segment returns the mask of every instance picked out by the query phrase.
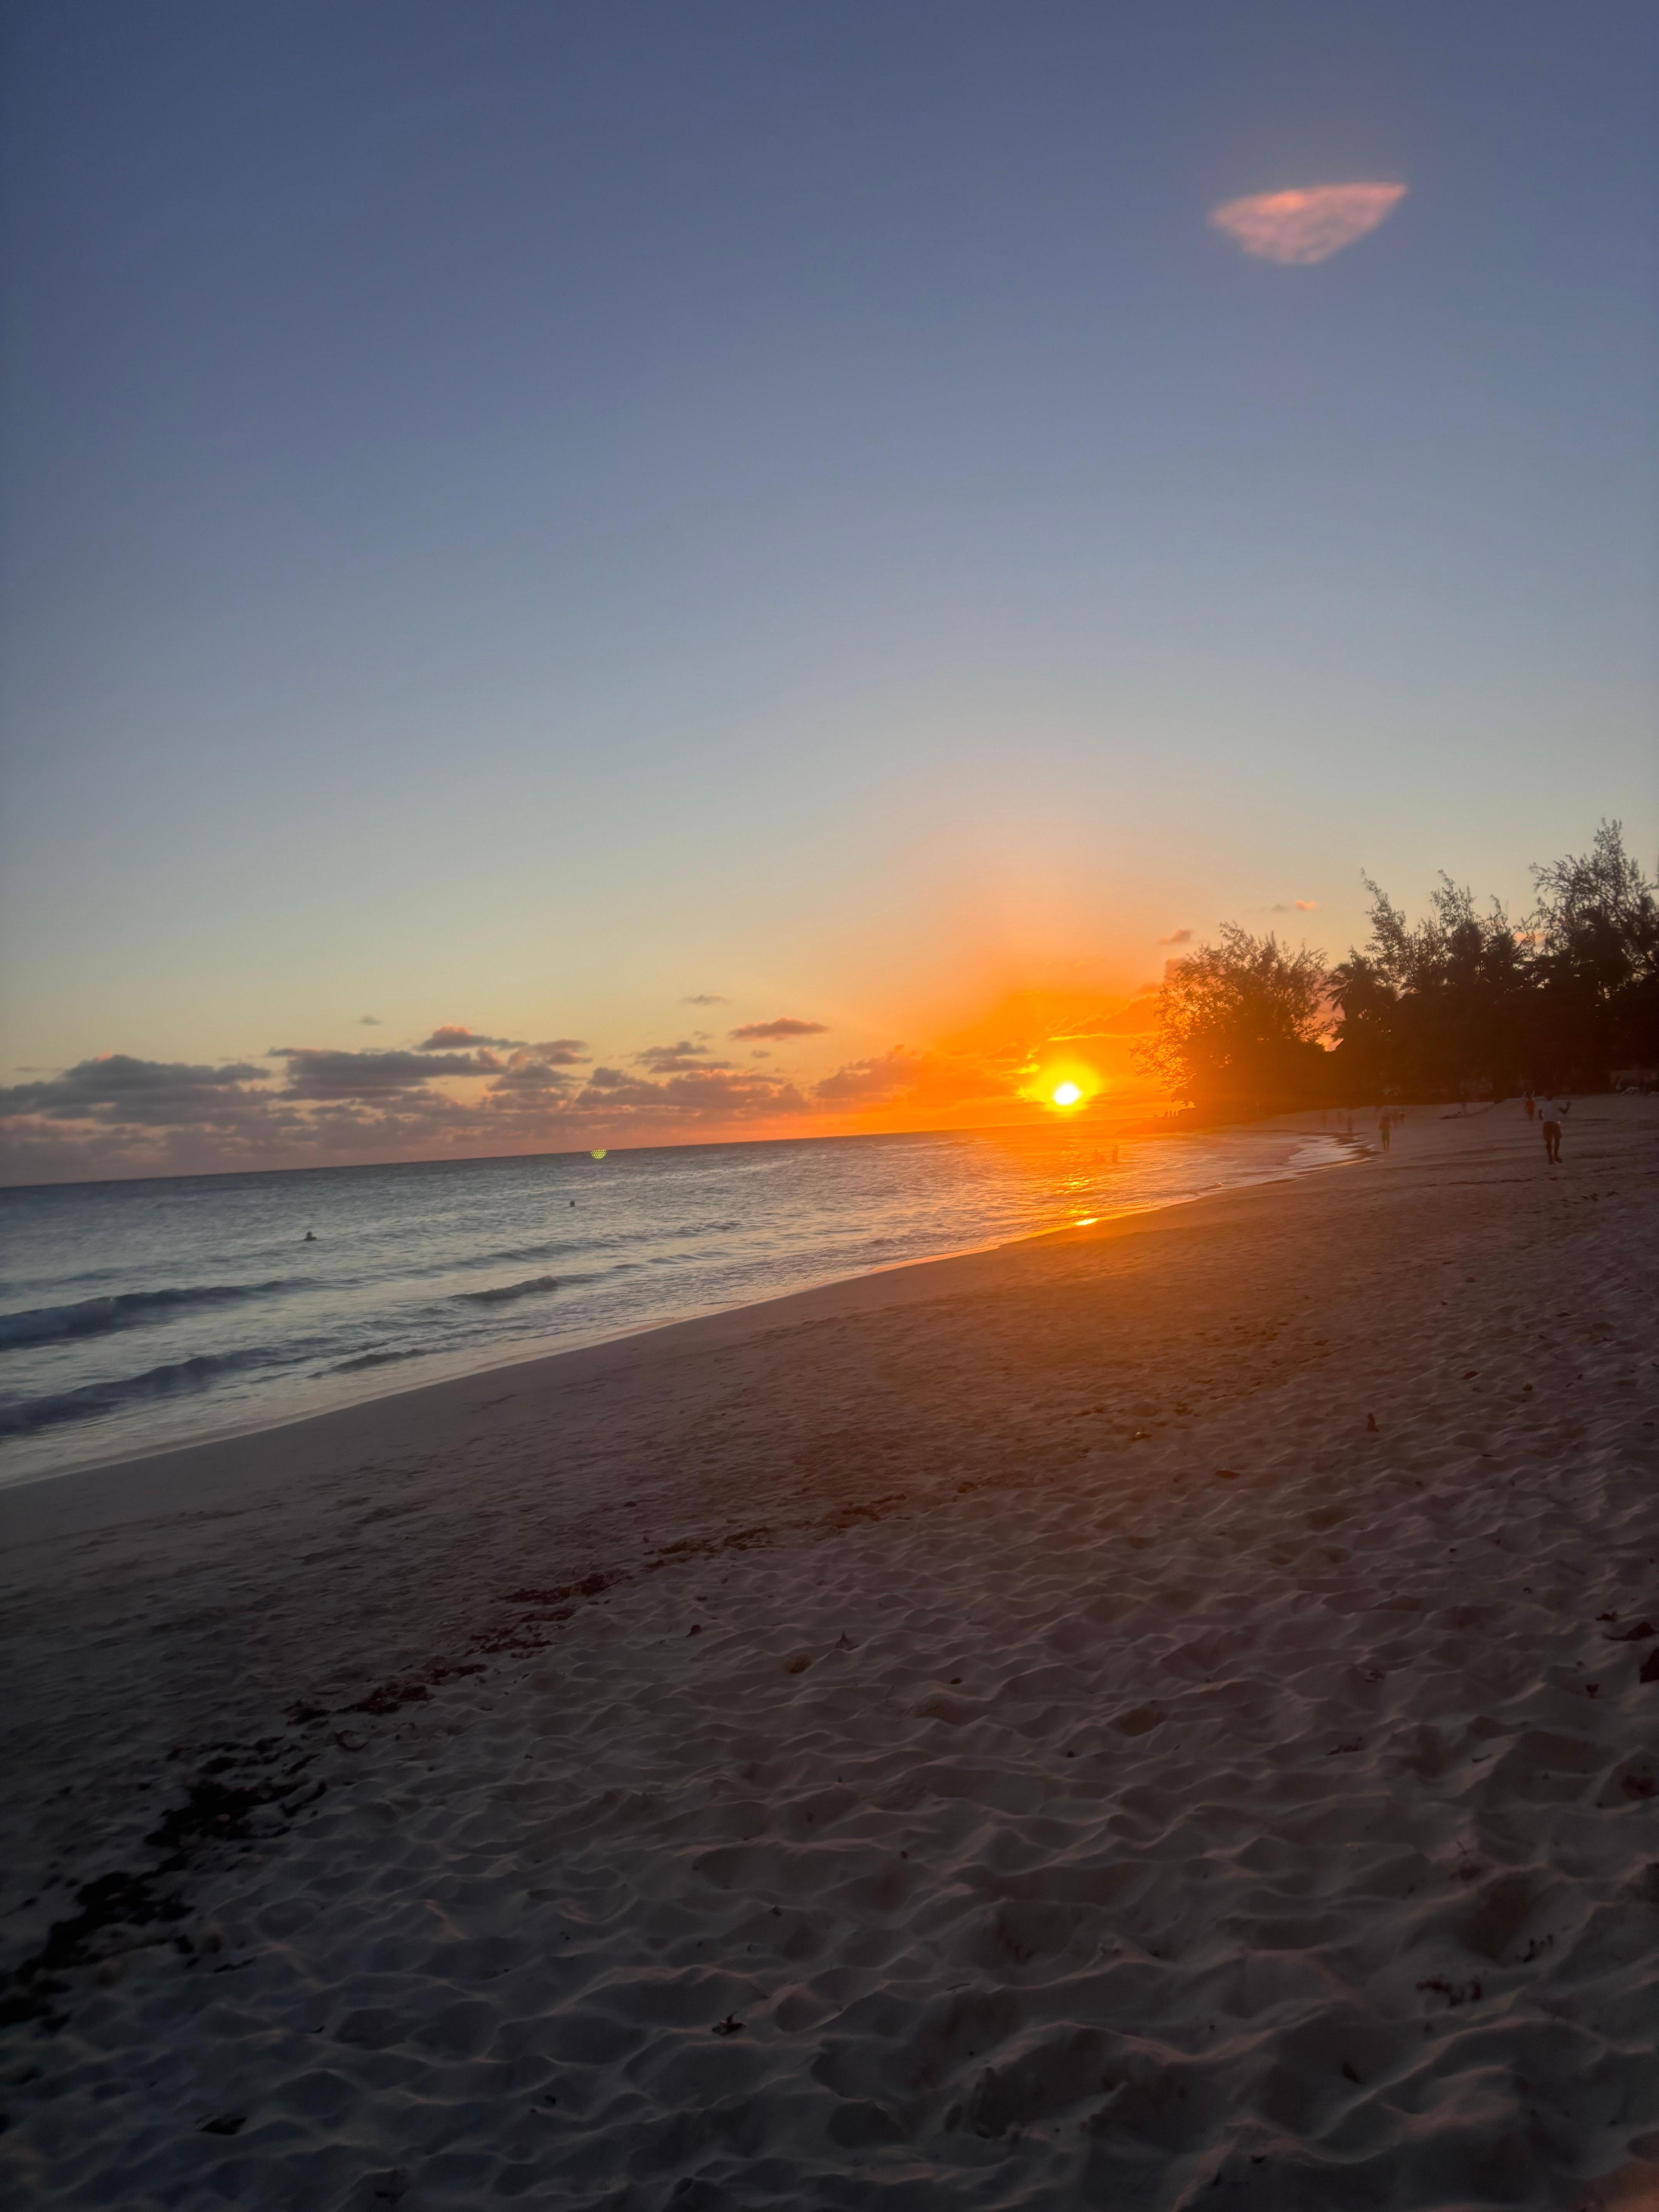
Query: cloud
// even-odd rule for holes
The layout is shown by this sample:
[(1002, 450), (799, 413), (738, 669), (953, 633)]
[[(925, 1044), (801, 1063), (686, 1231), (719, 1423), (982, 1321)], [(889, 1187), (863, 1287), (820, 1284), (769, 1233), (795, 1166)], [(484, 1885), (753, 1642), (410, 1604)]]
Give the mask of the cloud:
[(38, 1116), (54, 1122), (93, 1121), (109, 1126), (151, 1127), (172, 1126), (219, 1127), (243, 1119), (263, 1102), (264, 1093), (243, 1087), (264, 1081), (266, 1071), (240, 1062), (218, 1066), (160, 1062), (116, 1053), (86, 1060), (52, 1078), (0, 1090), (0, 1116)]
[(769, 1066), (769, 1042), (823, 1035), (827, 1025), (790, 1017), (746, 1025), (748, 1066), (715, 1059), (724, 1045), (696, 1031), (648, 1048), (623, 1066), (592, 1066), (587, 1046), (571, 1037), (508, 1046), (453, 1023), (441, 1025), (418, 1048), (392, 1050), (287, 1046), (263, 1061), (186, 1064), (113, 1054), (39, 1079), (26, 1070), (0, 1096), (0, 1180), (13, 1182), (526, 1154), (860, 1127), (939, 1127), (1029, 1114), (1029, 1080), (1048, 1044), (1097, 1036), (1072, 1048), (1106, 1075), (1152, 1017), (1144, 995), (1125, 1009), (1115, 997), (1073, 990), (1021, 994), (972, 1029), (921, 1049), (897, 1044), (799, 1086)]
[(981, 1049), (965, 1052), (911, 1048), (900, 1043), (883, 1054), (848, 1063), (820, 1080), (813, 1088), (812, 1097), (825, 1107), (860, 1115), (896, 1109), (908, 1115), (938, 1115), (946, 1119), (965, 1109), (1007, 1109), (1014, 1104), (1032, 1067), (1031, 1048), (1009, 1053)]
[(672, 1045), (659, 1045), (647, 1048), (633, 1056), (636, 1063), (646, 1066), (657, 1073), (672, 1073), (708, 1066), (725, 1067), (729, 1063), (709, 1061), (707, 1047), (692, 1040), (684, 1039)]
[[(578, 1077), (551, 1063), (586, 1049), (568, 1038), (518, 1048), (507, 1060), (484, 1047), (465, 1053), (339, 1051), (289, 1046), (266, 1056), (283, 1063), (281, 1078), (252, 1064), (191, 1065), (110, 1054), (52, 1076), (0, 1089), (0, 1180), (35, 1182), (98, 1175), (179, 1174), (371, 1159), (435, 1158), (582, 1148), (599, 1143), (677, 1141), (738, 1127), (787, 1126), (823, 1111), (792, 1082), (704, 1060), (647, 1073), (600, 1067)], [(440, 1086), (453, 1079), (485, 1079), (482, 1089), (457, 1096)]]
[(926, 1066), (925, 1056), (898, 1045), (885, 1054), (850, 1063), (816, 1084), (813, 1096), (832, 1104), (866, 1106), (887, 1102), (915, 1088)]
[(721, 994), (701, 994), (686, 997), (681, 1003), (696, 1006), (708, 1006), (725, 1005), (730, 1003), (729, 1000)]
[[(1076, 1026), (1048, 1040), (1052, 1043), (1061, 1043), (1094, 1037), (1136, 1036), (1149, 1033), (1157, 1026), (1157, 994), (1155, 988), (1139, 992), (1128, 1006), (1112, 1015)], [(1178, 963), (1171, 961), (1165, 963), (1165, 974)], [(1190, 931), (1182, 934), (1190, 938)]]
[(1279, 902), (1270, 906), (1265, 910), (1273, 914), (1285, 914), (1292, 912), (1311, 913), (1318, 910), (1319, 902), (1310, 900), (1298, 899), (1290, 902)]
[(540, 1097), (567, 1092), (572, 1088), (574, 1079), (526, 1051), (514, 1054), (510, 1065), (489, 1083), (485, 1096), (489, 1100), (527, 1095)]
[(380, 1018), (370, 1014), (365, 1014), (358, 1018), (358, 1025), (364, 1026), (379, 1026), (383, 1025)]
[(589, 1048), (583, 1040), (563, 1038), (533, 1042), (478, 1034), (462, 1025), (441, 1025), (414, 1048), (418, 1053), (501, 1050), (550, 1066), (567, 1066), (584, 1062), (591, 1057)]
[(1160, 945), (1184, 945), (1192, 941), (1194, 932), (1190, 927), (1181, 927), (1157, 940)]
[(1229, 235), (1248, 254), (1285, 264), (1307, 265), (1323, 261), (1379, 226), (1407, 194), (1407, 185), (1371, 181), (1248, 196), (1226, 202), (1211, 211), (1210, 224)]
[(798, 1114), (809, 1110), (808, 1101), (793, 1083), (732, 1068), (700, 1066), (657, 1082), (614, 1068), (596, 1067), (574, 1108), (601, 1109), (613, 1121), (618, 1108), (641, 1118), (747, 1119)]
[(526, 1041), (480, 1035), (462, 1025), (441, 1024), (415, 1049), (422, 1053), (497, 1048), (509, 1050), (521, 1048)]
[(420, 1051), (349, 1051), (299, 1048), (273, 1048), (270, 1056), (286, 1061), (288, 1079), (282, 1097), (317, 1101), (374, 1100), (418, 1090), (433, 1079), (502, 1073), (506, 1065), (490, 1051), (434, 1054)]
[(781, 1017), (770, 1021), (748, 1024), (735, 1028), (729, 1034), (734, 1040), (750, 1039), (770, 1039), (778, 1040), (826, 1033), (829, 1025), (821, 1023), (787, 1017)]
[(710, 1069), (671, 1078), (661, 1087), (671, 1109), (692, 1112), (702, 1116), (744, 1118), (758, 1115), (793, 1115), (810, 1111), (807, 1100), (791, 1081), (741, 1070)]

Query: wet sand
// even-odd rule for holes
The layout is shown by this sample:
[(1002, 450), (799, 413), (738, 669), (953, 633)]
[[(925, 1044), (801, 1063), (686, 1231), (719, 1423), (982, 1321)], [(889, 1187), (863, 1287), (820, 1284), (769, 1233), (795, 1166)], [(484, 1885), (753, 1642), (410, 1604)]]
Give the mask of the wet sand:
[(0, 1820), (8, 1979), (0, 2175), (40, 2205), (742, 2207), (1638, 2205), (1659, 2186), (1659, 1105), (1583, 1101), (1553, 1174), (1516, 1107), (1452, 1121), (1418, 1109), (1385, 1158), (1026, 1246), (908, 1269), (198, 1449), (0, 1493), (11, 1786)]

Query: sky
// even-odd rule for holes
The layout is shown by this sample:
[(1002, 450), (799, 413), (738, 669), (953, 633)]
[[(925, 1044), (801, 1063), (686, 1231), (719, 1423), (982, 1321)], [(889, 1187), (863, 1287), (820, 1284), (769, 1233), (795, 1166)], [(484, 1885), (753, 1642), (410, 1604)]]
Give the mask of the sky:
[(1659, 852), (1659, 464), (1655, 456), (1659, 20), (1647, 0), (1049, 3), (1046, 0), (704, 0), (696, 8), (617, 0), (13, 0), (1, 30), (0, 1181), (1010, 1121), (1071, 1069), (1102, 1109), (1135, 1097), (1132, 1041), (1164, 962), (1231, 920), (1340, 955), (1365, 935), (1364, 871), (1416, 912), (1443, 870), (1524, 910), (1530, 863), (1584, 849), (1605, 815), (1651, 868)]

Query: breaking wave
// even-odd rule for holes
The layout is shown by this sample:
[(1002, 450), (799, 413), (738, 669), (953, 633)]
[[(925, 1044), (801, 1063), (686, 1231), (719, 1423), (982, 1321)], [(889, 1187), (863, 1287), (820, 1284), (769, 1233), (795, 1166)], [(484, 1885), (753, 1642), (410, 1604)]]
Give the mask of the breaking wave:
[(559, 1287), (559, 1279), (550, 1274), (476, 1291), (455, 1293), (458, 1302), (488, 1304), (502, 1304), (526, 1297), (549, 1293)]
[(404, 1350), (386, 1350), (367, 1352), (341, 1362), (321, 1371), (326, 1374), (351, 1374), (422, 1356), (433, 1347), (420, 1346)]
[(262, 1348), (213, 1355), (202, 1355), (161, 1365), (126, 1378), (86, 1385), (73, 1390), (0, 1406), (0, 1437), (27, 1436), (63, 1425), (123, 1412), (138, 1404), (204, 1390), (230, 1374), (258, 1367), (275, 1367), (290, 1364), (285, 1355)]
[(278, 1279), (259, 1284), (191, 1286), (122, 1293), (0, 1315), (0, 1351), (36, 1346), (107, 1334), (119, 1329), (167, 1320), (188, 1310), (238, 1304), (301, 1286), (291, 1280)]

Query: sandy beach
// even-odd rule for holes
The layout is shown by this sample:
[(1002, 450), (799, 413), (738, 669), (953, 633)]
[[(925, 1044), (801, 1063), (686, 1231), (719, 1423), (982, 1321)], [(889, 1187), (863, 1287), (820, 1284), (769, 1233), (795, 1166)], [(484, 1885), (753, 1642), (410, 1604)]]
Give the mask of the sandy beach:
[(1000, 1251), (913, 1267), (184, 1452), (0, 1492), (6, 1650), (4, 2201), (44, 2206), (471, 2209), (498, 2202), (633, 2212), (754, 2208), (1639, 2206), (1659, 2201), (1659, 1101), (1592, 1098), (1574, 1109), (1559, 1170), (1515, 1104), (1463, 1118), (1414, 1109), (1388, 1157)]

